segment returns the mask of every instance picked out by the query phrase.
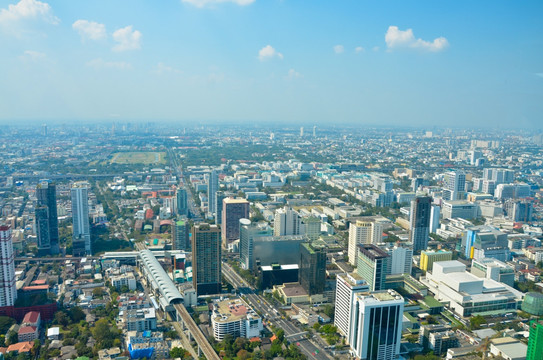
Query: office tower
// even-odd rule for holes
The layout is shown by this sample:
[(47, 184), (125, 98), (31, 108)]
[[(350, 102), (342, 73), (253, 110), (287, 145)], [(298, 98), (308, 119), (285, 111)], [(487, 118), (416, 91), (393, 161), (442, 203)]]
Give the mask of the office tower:
[(363, 244), (376, 244), (382, 242), (382, 236), (383, 228), (381, 223), (374, 221), (374, 219), (370, 219), (366, 220), (357, 220), (356, 223), (351, 223), (349, 229), (348, 255), (350, 265), (356, 266), (358, 259), (357, 253), (358, 251), (358, 245)]
[(188, 216), (188, 204), (187, 193), (186, 189), (182, 188), (177, 188), (176, 190), (177, 210), (177, 214), (183, 216)]
[(299, 277), (300, 285), (307, 291), (309, 295), (321, 294), (324, 292), (326, 275), (326, 253), (324, 247), (316, 247), (308, 243), (302, 243), (300, 250)]
[(371, 244), (364, 244), (359, 245), (358, 258), (357, 272), (368, 284), (371, 292), (385, 289), (385, 283), (388, 267), (389, 255), (384, 251), (375, 245)]
[(419, 177), (415, 178), (413, 178), (411, 182), (412, 191), (415, 192), (419, 189), (419, 187), (423, 185), (424, 183), (424, 179)]
[(351, 325), (352, 310), (355, 297), (357, 293), (364, 292), (368, 292), (369, 288), (365, 280), (364, 280), (356, 273), (337, 275), (336, 280), (336, 290), (335, 305), (334, 324), (342, 335), (348, 340), (350, 339), (352, 330)]
[(215, 223), (220, 225), (222, 222), (223, 200), (227, 197), (223, 191), (217, 191), (215, 195), (216, 210)]
[(300, 127), (300, 137), (303, 137), (304, 135), (304, 127)]
[(75, 256), (92, 255), (89, 218), (88, 199), (88, 184), (84, 182), (77, 182), (72, 185), (71, 191), (73, 230), (73, 255)]
[(321, 224), (322, 224), (321, 220), (316, 217), (312, 216), (310, 216), (302, 219), (303, 234), (304, 234), (308, 237), (310, 241), (314, 241), (319, 239), (321, 232)]
[(11, 227), (4, 225), (0, 225), (0, 269), (2, 276), (0, 276), (0, 307), (9, 306), (13, 306), (17, 297), (16, 281), (15, 276), (14, 256), (12, 238)]
[(496, 184), (497, 183), (493, 180), (483, 180), (482, 182), (481, 191), (486, 194), (494, 195)]
[[(256, 270), (256, 257), (254, 253), (255, 238), (269, 237), (273, 235), (272, 230), (267, 225), (261, 226), (252, 222), (248, 219), (240, 219), (239, 223), (240, 229), (240, 262), (243, 269), (252, 271)], [(273, 257), (273, 250), (271, 254), (264, 254)], [(273, 259), (278, 262), (278, 258)]]
[(411, 203), (409, 240), (413, 243), (413, 247), (414, 253), (427, 248), (429, 235), (432, 199), (433, 198), (425, 196), (423, 197), (416, 197)]
[(192, 251), (193, 273), (193, 286), (196, 291), (198, 296), (202, 295), (217, 294), (221, 292), (221, 250), (220, 231), (217, 225), (211, 225), (206, 223), (202, 223), (193, 226), (192, 235)]
[(462, 247), (466, 258), (479, 260), (486, 257), (489, 258), (493, 258), (505, 262), (510, 260), (511, 251), (508, 247), (508, 235), (505, 233), (490, 226), (481, 225), (467, 228), (462, 239)]
[(351, 322), (351, 335), (349, 342), (352, 351), (357, 358), (363, 360), (384, 360), (397, 359), (399, 355), (404, 304), (404, 300), (398, 293), (392, 290), (367, 293), (361, 293), (356, 295), (353, 306)]
[(430, 221), (430, 230), (429, 228), (430, 233), (436, 233), (438, 228), (440, 227), (440, 217), (441, 209), (439, 205), (432, 204), (431, 206)]
[(239, 198), (225, 198), (223, 201), (222, 224), (222, 238), (223, 246), (226, 250), (230, 244), (235, 240), (239, 239), (239, 221), (243, 218), (249, 218), (249, 213), (250, 205), (247, 200)]
[(452, 260), (452, 251), (439, 250), (435, 251), (436, 250), (422, 250), (420, 257), (420, 269), (431, 272), (433, 268), (433, 263), (441, 261), (447, 261)]
[(453, 171), (445, 174), (445, 184), (443, 192), (443, 200), (461, 200), (464, 198), (466, 177), (462, 171)]
[(387, 265), (388, 265), (387, 275), (411, 274), (412, 265), (413, 259), (413, 249), (411, 243), (399, 243), (395, 244), (389, 243), (380, 246), (389, 256)]
[(285, 207), (276, 211), (274, 219), (274, 236), (295, 235), (300, 235), (301, 231), (301, 218), (299, 214), (294, 210), (290, 208)]
[(58, 223), (57, 210), (56, 191), (56, 187), (54, 184), (47, 181), (41, 181), (36, 188), (37, 207), (47, 207), (48, 215), (49, 238), (50, 246), (50, 253), (54, 255), (59, 253), (59, 244)]
[(508, 199), (505, 203), (505, 211), (508, 219), (517, 222), (528, 222), (532, 221), (533, 207), (533, 202), (526, 200), (518, 200)]
[(528, 348), (526, 356), (526, 360), (543, 360), (543, 320), (532, 320), (530, 323), (530, 331), (528, 343)]
[(35, 208), (35, 222), (37, 238), (38, 253), (40, 256), (47, 255), (51, 253), (50, 231), (49, 222), (49, 215), (47, 206), (39, 206)]
[(189, 236), (189, 226), (188, 222), (185, 217), (174, 222), (172, 232), (173, 244), (173, 249), (178, 250), (190, 251), (191, 246)]
[(218, 178), (218, 174), (216, 170), (212, 170), (209, 174), (208, 181), (208, 189), (207, 193), (208, 197), (208, 216), (215, 217), (217, 210), (216, 205), (217, 207), (216, 200), (216, 193), (219, 187)]

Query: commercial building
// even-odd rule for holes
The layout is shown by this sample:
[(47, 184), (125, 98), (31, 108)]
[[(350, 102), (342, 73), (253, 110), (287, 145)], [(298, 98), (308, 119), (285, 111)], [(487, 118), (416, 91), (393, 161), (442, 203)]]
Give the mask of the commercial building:
[(357, 293), (365, 292), (369, 292), (369, 287), (365, 280), (360, 277), (357, 273), (350, 273), (352, 274), (337, 275), (336, 280), (335, 314), (334, 319), (334, 324), (338, 329), (339, 332), (348, 340), (351, 336), (351, 326), (352, 310), (355, 297)]
[(377, 244), (382, 249), (389, 255), (387, 275), (411, 274), (411, 272), (413, 261), (413, 252), (412, 243), (408, 242), (401, 243), (399, 242), (395, 244), (391, 243)]
[(371, 244), (367, 244), (365, 245), (359, 245), (357, 273), (364, 279), (366, 280), (371, 291), (376, 291), (385, 289), (386, 273), (387, 275), (388, 267), (389, 255), (384, 251), (375, 245)]
[(225, 198), (223, 201), (222, 224), (222, 238), (223, 246), (226, 250), (230, 244), (235, 240), (239, 239), (240, 235), (239, 231), (240, 229), (240, 219), (249, 218), (249, 211), (250, 205), (247, 200), (239, 198)]
[(85, 182), (77, 182), (72, 185), (71, 191), (73, 232), (73, 236), (72, 240), (73, 248), (73, 256), (92, 255), (89, 217), (88, 194), (88, 184)]
[(358, 246), (361, 244), (376, 244), (382, 241), (383, 226), (373, 218), (369, 218), (366, 220), (358, 220), (354, 223), (350, 223), (349, 232), (348, 252), (349, 262), (351, 265), (356, 266), (358, 259)]
[(426, 278), (421, 278), (421, 282), (428, 287), (438, 301), (448, 303), (451, 310), (459, 316), (466, 317), (479, 314), (484, 315), (490, 313), (503, 313), (518, 309), (524, 296), (522, 292), (516, 290), (509, 286), (491, 279), (484, 278), (480, 278), (471, 273), (466, 272), (466, 266), (462, 263), (455, 260), (438, 262), (434, 262), (432, 272), (427, 272)]
[(452, 171), (445, 174), (444, 178), (445, 182), (443, 193), (443, 200), (461, 200), (464, 198), (465, 192), (466, 175), (461, 171)]
[(281, 264), (273, 264), (269, 266), (262, 266), (260, 275), (261, 277), (261, 289), (267, 289), (271, 288), (275, 285), (281, 285), (287, 283), (297, 282), (299, 278), (299, 265), (297, 264), (279, 265)]
[(13, 306), (17, 297), (16, 281), (15, 276), (14, 256), (12, 240), (12, 231), (10, 227), (5, 225), (0, 225), (0, 270), (2, 274), (0, 278), (0, 307)]
[(51, 253), (50, 231), (49, 222), (49, 215), (47, 206), (37, 206), (35, 209), (35, 222), (37, 239), (38, 253), (40, 256), (47, 255)]
[(413, 245), (413, 251), (418, 252), (427, 248), (430, 230), (430, 220), (431, 214), (432, 198), (427, 196), (422, 197), (417, 197), (411, 202), (410, 221), (410, 226), (409, 237), (410, 241)]
[(217, 191), (215, 194), (216, 212), (215, 216), (215, 220), (216, 224), (221, 225), (222, 223), (223, 202), (223, 200), (227, 197), (224, 191)]
[(173, 248), (176, 250), (190, 251), (191, 247), (189, 235), (189, 225), (187, 219), (179, 219), (173, 223), (172, 232), (173, 244)]
[(543, 316), (543, 294), (535, 292), (530, 292), (525, 295), (521, 308), (524, 311), (530, 314), (537, 316)]
[(215, 340), (222, 341), (228, 333), (232, 335), (234, 339), (239, 337), (248, 338), (259, 337), (263, 327), (262, 320), (260, 316), (254, 311), (242, 300), (238, 299), (231, 299), (213, 302), (213, 312), (211, 318), (213, 333)]
[(287, 236), (258, 236), (253, 238), (253, 253), (254, 267), (272, 265), (270, 264), (278, 263), (282, 265), (295, 264), (299, 264), (301, 248), (301, 244), (308, 241), (306, 235), (289, 235)]
[(468, 220), (477, 218), (477, 206), (475, 203), (471, 203), (464, 200), (455, 200), (453, 201), (443, 201), (442, 207), (443, 219), (462, 218)]
[(188, 207), (188, 203), (187, 192), (185, 188), (177, 188), (176, 191), (176, 202), (177, 214), (181, 216), (188, 216), (189, 211)]
[(440, 221), (441, 209), (440, 205), (432, 204), (431, 208), (430, 219), (430, 233), (436, 233), (437, 230), (440, 226)]
[(481, 278), (486, 278), (494, 280), (503, 283), (512, 287), (514, 286), (515, 278), (515, 272), (513, 268), (505, 263), (501, 261), (491, 258), (484, 258), (480, 259), (473, 259), (472, 262), (471, 273)]
[(300, 285), (305, 289), (310, 296), (323, 293), (325, 288), (326, 272), (326, 252), (324, 247), (316, 247), (309, 243), (304, 243), (300, 245), (299, 279)]
[(267, 226), (268, 225), (262, 226), (252, 222), (248, 219), (243, 218), (239, 220), (240, 234), (240, 262), (243, 269), (254, 271), (256, 269), (256, 265), (254, 253), (254, 242), (255, 238), (263, 237), (272, 235), (272, 229)]
[(541, 360), (543, 357), (543, 320), (534, 320), (530, 322), (530, 332), (526, 357), (526, 360)]
[(358, 359), (365, 360), (376, 359), (380, 360), (393, 359), (398, 359), (400, 348), (404, 300), (398, 293), (393, 290), (365, 293), (360, 293), (355, 296), (352, 312), (351, 325), (352, 329), (349, 340), (351, 351)]
[(301, 235), (302, 233), (301, 224), (302, 226), (300, 214), (293, 209), (285, 207), (287, 208), (278, 209), (275, 214), (274, 221), (274, 236), (297, 235)]
[(421, 252), (420, 258), (420, 262), (419, 266), (422, 270), (427, 271), (432, 271), (434, 261), (435, 262), (452, 260), (452, 255), (453, 255), (451, 251), (441, 250), (426, 250)]
[(193, 272), (193, 285), (198, 295), (219, 294), (221, 287), (221, 252), (220, 229), (215, 225), (202, 223), (194, 225), (192, 233), (192, 250)]
[(209, 174), (208, 179), (207, 193), (208, 197), (208, 217), (215, 217), (217, 211), (216, 194), (219, 188), (219, 182), (218, 173), (216, 170), (212, 170)]
[[(47, 210), (47, 223), (49, 235), (48, 237), (49, 243), (49, 250), (52, 255), (58, 254), (59, 252), (58, 216), (57, 213), (56, 188), (55, 184), (47, 181), (40, 181), (36, 189), (37, 204), (36, 208), (41, 208), (45, 207)], [(45, 215), (43, 212), (41, 215)]]
[(471, 259), (494, 258), (503, 262), (510, 260), (510, 250), (508, 247), (508, 243), (507, 234), (493, 227), (485, 225), (468, 227), (462, 239), (462, 247), (466, 258)]

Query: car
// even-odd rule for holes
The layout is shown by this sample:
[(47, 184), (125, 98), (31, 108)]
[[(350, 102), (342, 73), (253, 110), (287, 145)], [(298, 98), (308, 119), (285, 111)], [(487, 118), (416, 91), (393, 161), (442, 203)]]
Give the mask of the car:
[(300, 346), (300, 343), (298, 342), (295, 344), (298, 346)]

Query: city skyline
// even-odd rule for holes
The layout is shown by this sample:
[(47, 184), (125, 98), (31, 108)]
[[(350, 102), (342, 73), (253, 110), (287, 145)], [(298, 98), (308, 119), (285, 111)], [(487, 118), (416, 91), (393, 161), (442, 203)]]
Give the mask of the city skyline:
[(289, 1), (238, 0), (234, 1), (188, 0), (160, 3), (136, 2), (128, 10), (120, 2), (64, 3), (29, 0), (0, 2), (0, 45), (5, 50), (0, 58), (0, 75), (4, 80), (0, 86), (0, 124), (11, 124), (14, 120), (75, 123), (81, 121), (159, 121), (236, 123), (295, 123), (412, 126), (485, 126), (541, 128), (539, 119), (543, 106), (539, 100), (543, 94), (542, 41), (537, 36), (543, 27), (538, 17), (543, 5), (535, 0), (520, 4), (502, 1), (491, 4), (460, 2), (441, 4), (426, 2), (396, 2), (376, 3), (358, 2), (330, 3), (318, 2), (309, 7)]

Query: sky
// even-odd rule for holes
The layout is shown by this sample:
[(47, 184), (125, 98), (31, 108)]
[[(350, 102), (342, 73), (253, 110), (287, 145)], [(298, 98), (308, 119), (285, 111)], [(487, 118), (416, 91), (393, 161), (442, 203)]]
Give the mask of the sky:
[(440, 127), (543, 128), (543, 1), (462, 1), (408, 0), (391, 1), (345, 0), (332, 1), (268, 0), (80, 0), (76, 1), (0, 0), (0, 123), (9, 124), (28, 121), (76, 123), (90, 121), (169, 121), (188, 124), (211, 122), (260, 124), (344, 124)]

